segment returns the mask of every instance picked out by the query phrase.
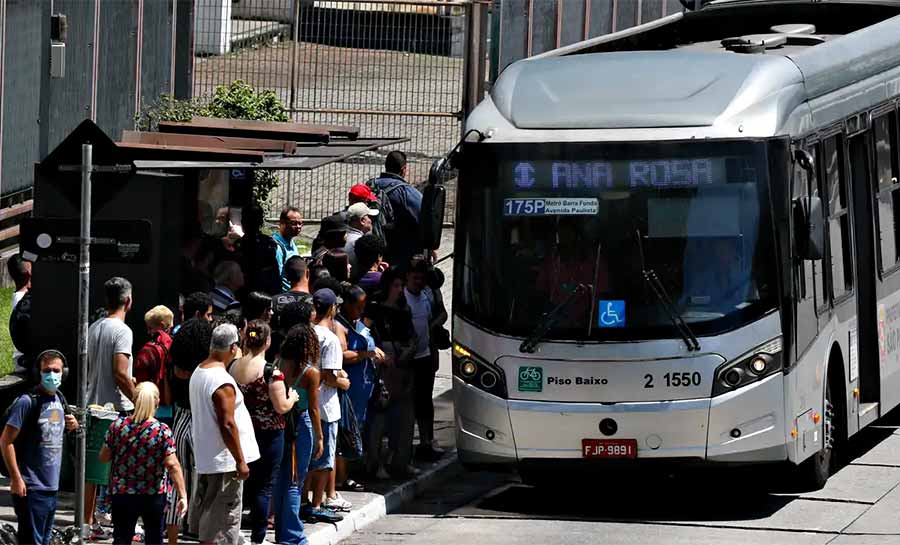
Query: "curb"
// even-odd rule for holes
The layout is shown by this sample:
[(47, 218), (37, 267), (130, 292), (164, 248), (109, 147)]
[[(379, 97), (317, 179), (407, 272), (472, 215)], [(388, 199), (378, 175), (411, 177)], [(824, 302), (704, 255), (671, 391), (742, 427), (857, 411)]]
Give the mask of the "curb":
[(309, 545), (336, 545), (341, 541), (346, 539), (400, 507), (420, 494), (427, 488), (446, 477), (452, 470), (458, 459), (457, 453), (453, 451), (447, 453), (443, 459), (435, 465), (425, 470), (413, 480), (407, 481), (383, 495), (376, 495), (363, 506), (346, 514), (344, 519), (335, 525), (323, 526), (315, 531), (307, 534)]

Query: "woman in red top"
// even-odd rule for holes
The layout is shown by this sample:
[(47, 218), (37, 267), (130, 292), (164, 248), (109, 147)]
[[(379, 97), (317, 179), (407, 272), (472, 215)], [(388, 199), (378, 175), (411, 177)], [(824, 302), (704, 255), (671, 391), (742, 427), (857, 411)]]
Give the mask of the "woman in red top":
[(121, 417), (111, 425), (106, 435), (105, 444), (100, 453), (100, 461), (105, 463), (112, 462), (109, 490), (112, 495), (112, 516), (114, 528), (113, 545), (130, 545), (138, 518), (143, 519), (147, 543), (162, 544), (164, 514), (169, 483), (166, 477), (166, 471), (175, 485), (178, 497), (176, 508), (179, 516), (183, 516), (187, 508), (185, 485), (180, 465), (175, 454), (175, 442), (171, 431), (168, 426), (156, 420), (155, 413), (160, 401), (159, 389), (152, 382), (142, 382), (135, 388), (134, 413), (132, 417)]
[(286, 388), (283, 372), (266, 362), (265, 354), (271, 343), (271, 330), (268, 324), (261, 320), (253, 320), (248, 326), (244, 344), (246, 348), (246, 353), (231, 366), (230, 371), (242, 392), (254, 426), (254, 431), (261, 455), (260, 459), (250, 464), (250, 475), (245, 485), (245, 498), (251, 498), (251, 543), (264, 543), (267, 528), (269, 505), (274, 478), (280, 467), (284, 445), (285, 414), (293, 407), (299, 397), (295, 390)]

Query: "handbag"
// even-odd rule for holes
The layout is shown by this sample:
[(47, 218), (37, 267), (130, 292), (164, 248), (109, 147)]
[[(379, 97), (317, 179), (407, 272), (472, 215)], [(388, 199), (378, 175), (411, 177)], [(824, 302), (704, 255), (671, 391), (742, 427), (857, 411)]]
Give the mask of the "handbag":
[(451, 348), (452, 342), (450, 333), (444, 326), (437, 326), (430, 331), (431, 337), (431, 341), (434, 347), (439, 350), (443, 350)]
[(341, 417), (339, 421), (337, 443), (338, 449), (342, 457), (348, 460), (357, 460), (363, 457), (363, 447), (361, 435), (357, 418), (348, 394), (344, 390), (339, 390), (338, 393), (341, 411)]
[(391, 394), (382, 376), (382, 373), (380, 367), (376, 367), (375, 386), (372, 393), (371, 399), (371, 406), (380, 411), (384, 411), (389, 407), (391, 400)]

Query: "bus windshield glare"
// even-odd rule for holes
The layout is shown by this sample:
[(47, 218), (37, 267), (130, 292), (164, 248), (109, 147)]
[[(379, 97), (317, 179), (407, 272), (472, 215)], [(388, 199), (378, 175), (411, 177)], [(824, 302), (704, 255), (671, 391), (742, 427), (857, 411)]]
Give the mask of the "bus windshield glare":
[[(463, 152), (459, 183), (454, 307), (460, 317), (497, 333), (528, 337), (548, 312), (555, 312), (546, 339), (603, 341), (679, 337), (664, 297), (697, 336), (722, 332), (750, 322), (777, 308), (775, 255), (768, 195), (768, 170), (765, 141), (715, 141), (711, 142), (637, 143), (468, 144)], [(658, 277), (666, 297), (657, 295), (644, 273)]]

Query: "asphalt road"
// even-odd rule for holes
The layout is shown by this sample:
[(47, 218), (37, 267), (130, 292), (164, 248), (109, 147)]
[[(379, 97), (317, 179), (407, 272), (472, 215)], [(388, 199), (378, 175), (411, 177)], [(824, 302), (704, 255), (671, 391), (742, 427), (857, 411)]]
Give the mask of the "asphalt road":
[(590, 478), (584, 475), (558, 475), (559, 486), (538, 489), (522, 484), (515, 474), (458, 471), (428, 494), (360, 532), (344, 543), (351, 545), (397, 544), (440, 545), (482, 544), (531, 545), (544, 543), (629, 545), (634, 544), (875, 545), (900, 544), (900, 411), (895, 411), (858, 436), (849, 445), (844, 465), (823, 490), (814, 492), (792, 490), (788, 473), (777, 470), (746, 472), (689, 472), (612, 475)]

